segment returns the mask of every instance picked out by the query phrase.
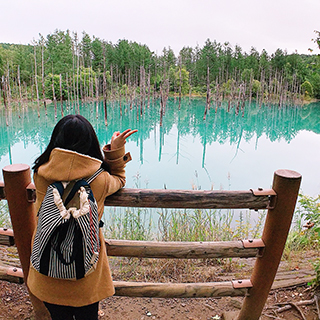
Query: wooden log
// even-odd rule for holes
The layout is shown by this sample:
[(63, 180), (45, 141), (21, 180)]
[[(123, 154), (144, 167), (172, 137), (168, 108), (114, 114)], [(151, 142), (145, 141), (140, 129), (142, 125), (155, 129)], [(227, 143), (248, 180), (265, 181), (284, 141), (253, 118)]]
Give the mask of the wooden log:
[(2, 181), (0, 181), (0, 200), (6, 199), (4, 187), (4, 182)]
[(23, 273), (21, 268), (10, 267), (6, 266), (0, 266), (0, 280), (5, 280), (10, 282), (19, 283), (21, 283), (20, 284), (24, 282)]
[[(216, 258), (239, 257), (246, 258), (259, 256), (262, 247), (259, 243), (252, 247), (245, 247), (242, 241), (201, 242), (169, 242), (147, 241), (138, 241), (122, 240), (106, 239), (106, 245), (108, 256), (148, 258), (161, 258), (168, 259), (172, 258), (181, 259), (211, 259)], [(14, 245), (13, 231), (9, 229), (0, 228), (0, 244), (10, 246)]]
[(13, 230), (11, 229), (4, 228), (0, 228), (0, 244), (2, 245), (13, 246), (15, 244)]
[(261, 209), (266, 209), (269, 203), (269, 195), (260, 195), (256, 196), (250, 191), (210, 191), (194, 190), (190, 191), (186, 190), (175, 190), (163, 189), (159, 190), (145, 189), (129, 189), (125, 188), (106, 198), (105, 206), (139, 207), (162, 208), (167, 208), (214, 209), (221, 209), (226, 208), (233, 209), (238, 208)]
[(231, 282), (219, 282), (197, 283), (158, 283), (136, 282), (114, 281), (115, 291), (115, 296), (142, 297), (171, 298), (189, 298), (212, 297), (237, 296), (246, 296), (248, 288), (234, 288)]
[(107, 252), (109, 256), (148, 258), (162, 258), (169, 259), (167, 258), (188, 259), (204, 259), (234, 257), (242, 257), (244, 258), (255, 257), (259, 255), (259, 247), (244, 248), (242, 241), (231, 241), (209, 242), (169, 242), (147, 241), (135, 241), (106, 239)]
[[(228, 209), (244, 208), (255, 209), (255, 210), (268, 208), (270, 197), (274, 195), (273, 189), (258, 193), (254, 191), (220, 191), (216, 190), (212, 191), (194, 190), (180, 190), (158, 189), (136, 189), (124, 188), (105, 199), (105, 206), (134, 207), (165, 208), (179, 208), (202, 209), (219, 209), (230, 208)], [(0, 180), (0, 199), (5, 199), (4, 189), (4, 185)], [(30, 194), (30, 198), (34, 198), (35, 191), (29, 190)]]

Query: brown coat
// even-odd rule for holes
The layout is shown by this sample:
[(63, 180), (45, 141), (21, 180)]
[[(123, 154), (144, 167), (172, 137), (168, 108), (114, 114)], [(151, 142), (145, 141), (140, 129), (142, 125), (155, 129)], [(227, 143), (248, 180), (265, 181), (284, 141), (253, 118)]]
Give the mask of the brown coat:
[[(38, 298), (43, 301), (54, 304), (72, 306), (78, 307), (91, 304), (101, 300), (114, 294), (114, 289), (110, 272), (104, 239), (101, 229), (100, 231), (101, 251), (96, 270), (80, 280), (64, 280), (52, 278), (38, 273), (31, 265), (28, 276), (27, 283), (30, 291)], [(38, 210), (44, 197), (48, 185), (55, 181), (69, 181), (77, 179), (89, 177), (100, 167), (102, 161), (72, 151), (56, 148), (51, 153), (49, 161), (43, 165), (39, 167), (38, 172), (34, 174), (34, 181), (36, 188), (36, 210)], [(115, 192), (124, 186), (125, 182), (125, 164), (132, 159), (129, 153), (125, 154), (125, 147), (110, 151), (106, 145), (103, 149), (106, 162), (110, 165), (111, 173), (105, 172), (101, 173), (91, 184), (91, 188), (98, 205), (99, 219), (101, 219), (104, 209), (104, 203), (105, 197)]]

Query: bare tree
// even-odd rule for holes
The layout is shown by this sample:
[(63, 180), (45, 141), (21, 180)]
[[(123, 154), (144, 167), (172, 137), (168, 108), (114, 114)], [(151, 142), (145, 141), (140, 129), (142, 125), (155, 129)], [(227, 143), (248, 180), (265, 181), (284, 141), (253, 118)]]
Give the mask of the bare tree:
[(39, 92), (37, 78), (37, 68), (36, 51), (36, 45), (34, 45), (34, 59), (35, 69), (34, 67), (35, 74), (35, 78), (34, 76), (35, 80), (36, 93), (37, 105), (37, 109), (38, 117), (40, 117), (40, 113), (39, 96)]

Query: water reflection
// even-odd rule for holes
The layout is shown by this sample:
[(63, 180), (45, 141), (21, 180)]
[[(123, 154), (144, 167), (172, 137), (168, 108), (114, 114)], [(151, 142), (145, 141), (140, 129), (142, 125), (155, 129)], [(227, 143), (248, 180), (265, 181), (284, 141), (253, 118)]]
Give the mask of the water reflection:
[[(233, 155), (229, 162), (237, 158), (244, 142), (254, 144), (254, 149), (257, 149), (261, 141), (277, 142), (284, 141), (288, 144), (302, 131), (308, 131), (316, 134), (320, 134), (320, 103), (313, 103), (301, 107), (289, 106), (285, 107), (271, 106), (258, 106), (253, 103), (246, 105), (242, 113), (237, 114), (235, 109), (228, 110), (227, 103), (209, 110), (205, 122), (203, 118), (205, 101), (201, 99), (193, 99), (190, 104), (188, 99), (184, 100), (179, 111), (178, 103), (171, 98), (167, 105), (163, 119), (162, 126), (159, 125), (160, 117), (160, 104), (157, 100), (149, 108), (145, 107), (143, 115), (140, 115), (140, 106), (130, 109), (129, 105), (122, 104), (121, 111), (119, 103), (113, 102), (108, 105), (108, 128), (104, 125), (103, 106), (94, 102), (80, 105), (80, 113), (86, 117), (93, 124), (102, 145), (110, 140), (113, 132), (117, 130), (123, 130), (127, 128), (138, 128), (138, 133), (130, 137), (130, 141), (137, 147), (134, 151), (138, 156), (139, 166), (135, 166), (135, 171), (151, 165), (156, 157), (158, 163), (167, 163), (176, 171), (177, 165), (187, 166), (189, 160), (192, 170), (198, 170), (190, 159), (196, 156), (197, 162), (206, 173), (209, 180), (215, 169), (210, 168), (205, 164), (215, 158), (210, 153), (210, 159), (207, 159), (208, 148), (214, 144), (227, 145), (232, 149)], [(55, 119), (53, 105), (49, 105), (47, 117), (42, 109), (41, 118), (37, 118), (36, 108), (29, 107), (19, 118), (13, 109), (8, 115), (8, 127), (6, 123), (6, 118), (3, 109), (0, 119), (0, 148), (1, 164), (24, 162), (31, 165), (36, 156), (42, 152), (48, 144), (52, 129), (61, 116)], [(16, 144), (31, 154), (27, 156), (21, 152), (21, 157), (12, 155), (12, 149)], [(162, 180), (159, 185), (153, 184), (153, 187), (163, 188)], [(64, 114), (76, 112), (71, 107)], [(226, 161), (221, 154), (220, 162)], [(160, 173), (149, 173), (149, 175), (160, 175)], [(229, 168), (226, 168), (224, 174), (228, 173)], [(172, 175), (179, 172), (168, 173)], [(172, 166), (172, 160), (176, 166)], [(3, 162), (4, 157), (8, 160)]]

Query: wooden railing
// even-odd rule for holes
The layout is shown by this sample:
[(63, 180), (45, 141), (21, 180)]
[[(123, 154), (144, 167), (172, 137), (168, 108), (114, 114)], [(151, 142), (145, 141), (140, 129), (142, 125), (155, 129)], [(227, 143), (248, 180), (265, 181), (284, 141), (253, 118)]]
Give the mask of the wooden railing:
[[(274, 177), (272, 189), (261, 189), (246, 191), (189, 191), (175, 190), (123, 189), (105, 199), (105, 206), (168, 208), (180, 208), (215, 209), (232, 208), (267, 209), (268, 212), (261, 239), (246, 239), (239, 241), (215, 242), (169, 242), (106, 240), (108, 256), (120, 256), (146, 258), (162, 258), (193, 259), (235, 257), (256, 257), (256, 262), (250, 279), (242, 279), (226, 282), (194, 283), (146, 283), (114, 281), (116, 291), (116, 295), (135, 297), (202, 297), (245, 296), (241, 311), (236, 315), (228, 313), (224, 314), (225, 319), (251, 320), (259, 319), (277, 271), (291, 223), (301, 180), (301, 175), (296, 172), (288, 170), (279, 170), (274, 173)], [(7, 199), (14, 232), (14, 237), (18, 250), (23, 270), (28, 270), (29, 266), (31, 236), (35, 227), (35, 214), (32, 201), (34, 201), (34, 187), (31, 183), (29, 166), (24, 165), (11, 165), (3, 169), (5, 185), (0, 188), (0, 197)], [(38, 307), (35, 311), (40, 317), (42, 310)]]

